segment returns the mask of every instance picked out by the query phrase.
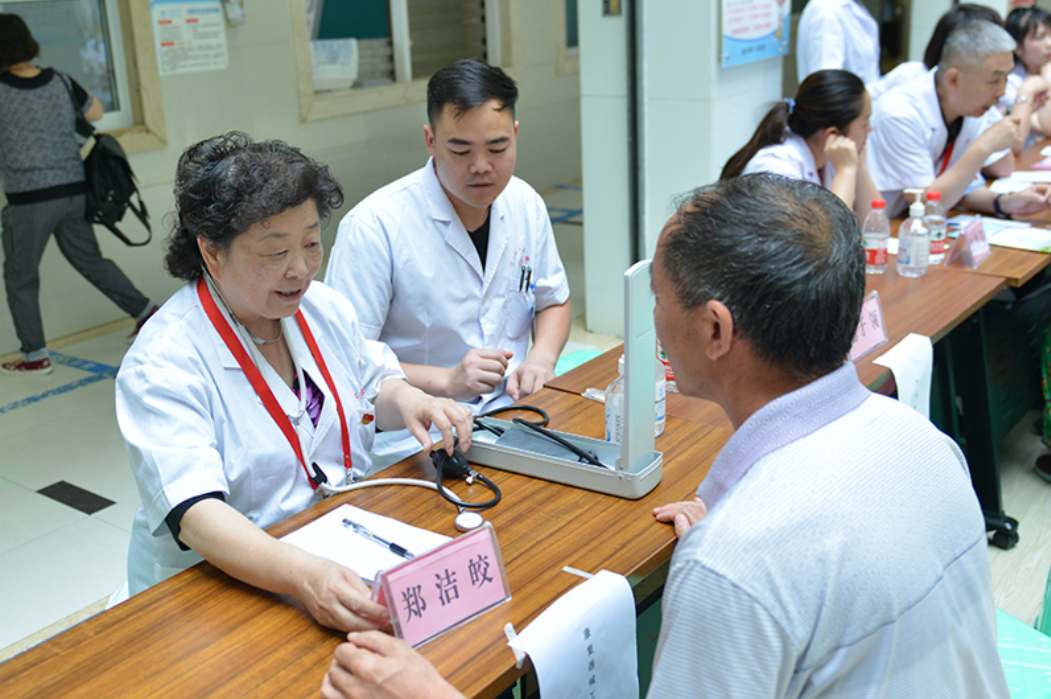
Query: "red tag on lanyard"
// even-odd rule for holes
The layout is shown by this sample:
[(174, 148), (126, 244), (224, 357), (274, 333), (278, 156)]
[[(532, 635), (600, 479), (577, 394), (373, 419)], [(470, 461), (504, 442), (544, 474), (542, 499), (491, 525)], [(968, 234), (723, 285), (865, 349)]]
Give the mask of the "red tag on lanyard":
[(952, 156), (955, 143), (955, 139), (952, 139), (947, 146), (943, 154), (943, 159), (941, 167), (938, 174), (939, 177), (944, 173), (947, 168)]
[[(317, 476), (311, 475), (304, 458), (298, 434), (257, 367), (247, 353), (230, 325), (223, 316), (207, 288), (207, 284), (202, 276), (197, 285), (197, 292), (203, 306), (213, 325), (235, 358), (266, 408), (291, 445), (308, 478), (312, 488), (316, 490), (320, 483), (325, 482), (324, 475), (319, 468)], [(344, 410), (333, 380), (303, 315), (300, 309), (296, 314), (296, 318), (308, 346), (335, 400), (341, 427), (344, 466), (348, 474), (352, 468), (352, 457), (348, 430)]]

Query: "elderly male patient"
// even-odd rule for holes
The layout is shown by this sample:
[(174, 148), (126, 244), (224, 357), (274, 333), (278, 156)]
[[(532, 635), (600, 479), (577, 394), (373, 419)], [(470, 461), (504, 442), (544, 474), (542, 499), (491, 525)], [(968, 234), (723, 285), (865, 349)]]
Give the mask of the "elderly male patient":
[[(1004, 215), (1036, 213), (1048, 207), (1051, 185), (1036, 185), (1019, 192), (997, 194), (984, 185), (982, 174), (1001, 178), (1013, 172), (1014, 158), (1010, 150), (1020, 137), (1020, 112), (1002, 119), (996, 105), (1005, 92), (1008, 75), (1013, 71), (1015, 42), (1003, 28), (984, 20), (976, 20), (957, 27), (947, 38), (939, 65), (935, 69), (883, 94), (874, 104), (867, 147), (867, 165), (875, 186), (884, 193), (889, 213), (899, 213), (906, 205), (902, 190), (909, 188), (927, 188), (941, 192), (943, 204), (949, 208), (960, 202), (973, 210)], [(1047, 84), (1037, 76), (1020, 87), (1016, 103), (1032, 103), (1046, 98)]]
[[(894, 400), (868, 392), (845, 359), (858, 321), (865, 285), (863, 252), (855, 216), (833, 193), (810, 183), (763, 174), (724, 181), (690, 193), (662, 231), (652, 269), (656, 329), (683, 393), (717, 401), (737, 428), (697, 490), (698, 500), (657, 507), (656, 519), (673, 523), (679, 538), (664, 591), (662, 624), (649, 697), (1007, 698), (1008, 690), (998, 654), (984, 524), (963, 457), (955, 444), (916, 412)], [(402, 642), (379, 632), (364, 632), (338, 647), (322, 688), (322, 697), (459, 697), (428, 662)]]

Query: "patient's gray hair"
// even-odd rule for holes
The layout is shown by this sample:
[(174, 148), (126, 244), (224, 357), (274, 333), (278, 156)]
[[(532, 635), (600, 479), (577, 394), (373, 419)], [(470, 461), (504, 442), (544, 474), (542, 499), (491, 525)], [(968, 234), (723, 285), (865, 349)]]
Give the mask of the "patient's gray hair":
[(964, 24), (953, 30), (946, 41), (938, 68), (939, 77), (943, 76), (948, 68), (968, 69), (982, 68), (989, 57), (1001, 53), (1012, 53), (1018, 45), (1004, 28), (985, 20), (976, 20)]

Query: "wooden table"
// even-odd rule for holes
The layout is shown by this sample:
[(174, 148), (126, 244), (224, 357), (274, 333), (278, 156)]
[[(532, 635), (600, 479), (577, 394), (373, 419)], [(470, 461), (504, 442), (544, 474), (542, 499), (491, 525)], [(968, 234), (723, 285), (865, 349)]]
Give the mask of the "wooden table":
[[(866, 293), (878, 290), (889, 335), (888, 342), (857, 361), (858, 376), (866, 386), (878, 387), (890, 370), (875, 364), (874, 360), (911, 333), (928, 336), (936, 343), (988, 302), (1005, 286), (1005, 280), (997, 277), (969, 274), (953, 268), (931, 267), (926, 276), (919, 278), (900, 277), (891, 263), (885, 275), (866, 275)], [(618, 347), (585, 364), (574, 369), (548, 383), (548, 387), (581, 395), (589, 387), (604, 389), (617, 375), (617, 360), (624, 350)], [(666, 408), (668, 415), (728, 429), (734, 429), (722, 408), (712, 402), (668, 392)]]
[[(317, 697), (322, 677), (343, 635), (318, 626), (297, 600), (264, 592), (237, 582), (206, 563), (176, 576), (0, 665), (0, 685), (4, 698), (43, 697)], [(483, 471), (503, 490), (504, 500), (486, 515), (497, 531), (513, 596), (511, 601), (422, 647), (422, 651), (454, 685), (471, 697), (493, 697), (520, 676), (502, 630), (508, 621), (519, 631), (552, 602), (581, 580), (560, 570), (566, 565), (593, 572), (604, 569), (627, 575), (634, 583), (661, 568), (669, 560), (676, 540), (671, 527), (654, 522), (650, 509), (659, 504), (691, 498), (730, 433), (672, 417), (656, 444), (664, 454), (663, 480), (651, 494), (634, 502), (482, 467)], [(276, 536), (284, 535), (345, 502), (453, 536), (454, 507), (424, 489), (399, 487), (360, 491), (326, 500), (269, 529)], [(565, 392), (544, 390), (530, 400), (548, 411), (555, 429), (601, 438), (604, 427), (603, 406)], [(380, 476), (433, 479), (433, 467), (422, 453), (384, 471)], [(468, 499), (488, 498), (488, 490), (461, 485), (455, 489)]]

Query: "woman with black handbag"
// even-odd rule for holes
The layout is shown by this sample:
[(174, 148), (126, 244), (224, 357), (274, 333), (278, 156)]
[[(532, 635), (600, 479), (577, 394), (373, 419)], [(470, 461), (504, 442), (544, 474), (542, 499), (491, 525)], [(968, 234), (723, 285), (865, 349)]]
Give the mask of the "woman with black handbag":
[(0, 14), (0, 177), (8, 203), (0, 213), (4, 259), (3, 271), (7, 300), (21, 345), (22, 359), (0, 365), (0, 372), (13, 375), (47, 374), (52, 372), (39, 306), (39, 265), (49, 238), (53, 233), (64, 257), (83, 276), (137, 322), (135, 333), (158, 306), (141, 293), (113, 261), (103, 258), (92, 225), (85, 220), (85, 175), (75, 131), (78, 110), (89, 121), (98, 121), (104, 115), (101, 103), (72, 79), (51, 69), (40, 69), (30, 62), (39, 55), (39, 46), (24, 21), (15, 14)]

